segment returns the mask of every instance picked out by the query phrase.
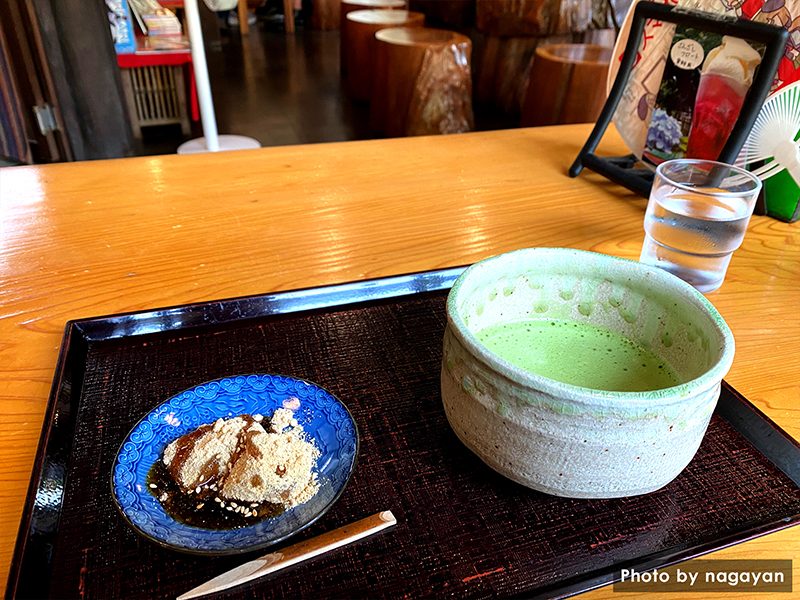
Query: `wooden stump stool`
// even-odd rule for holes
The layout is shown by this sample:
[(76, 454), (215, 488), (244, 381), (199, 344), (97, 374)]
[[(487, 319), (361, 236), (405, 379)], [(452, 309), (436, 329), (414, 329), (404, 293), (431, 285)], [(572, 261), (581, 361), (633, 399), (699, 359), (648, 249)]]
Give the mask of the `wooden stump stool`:
[(340, 61), (341, 73), (346, 76), (345, 51), (347, 44), (348, 36), (346, 15), (351, 12), (359, 10), (378, 9), (386, 9), (403, 10), (407, 7), (405, 0), (341, 0), (340, 7)]
[(543, 0), (476, 0), (475, 13), (477, 30), (486, 35), (502, 37), (543, 36), (550, 35), (557, 25), (560, 3)]
[(377, 43), (375, 35), (379, 30), (394, 27), (424, 27), (425, 15), (419, 12), (413, 12), (402, 10), (359, 10), (350, 12), (346, 15), (348, 32), (347, 44), (344, 48), (347, 75), (346, 85), (349, 95), (355, 99), (368, 102), (371, 95), (375, 55)]
[(334, 30), (340, 28), (340, 4), (339, 0), (314, 0), (313, 3), (311, 17), (311, 28), (319, 30)]
[(476, 103), (492, 105), (511, 115), (519, 115), (525, 98), (530, 70), (539, 38), (533, 37), (517, 37), (505, 38), (475, 34), (473, 38), (473, 74), (474, 98)]
[(560, 44), (537, 48), (522, 113), (521, 126), (530, 126), (593, 122), (599, 117), (606, 99), (606, 79), (613, 50), (607, 47), (579, 44)]
[(379, 30), (375, 35), (377, 44), (369, 125), (377, 132), (390, 136), (441, 134), (471, 131), (474, 127), (470, 65), (471, 55), (471, 41), (465, 36), (452, 31), (423, 28), (393, 28)]

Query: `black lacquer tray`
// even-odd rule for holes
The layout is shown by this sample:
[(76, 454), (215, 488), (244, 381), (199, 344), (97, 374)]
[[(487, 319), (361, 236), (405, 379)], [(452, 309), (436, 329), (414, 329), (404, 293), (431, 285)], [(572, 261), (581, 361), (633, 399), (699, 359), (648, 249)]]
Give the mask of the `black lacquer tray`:
[(138, 536), (117, 513), (111, 496), (110, 473), (118, 445), (141, 416), (176, 393), (204, 381), (242, 373), (280, 373), (313, 381), (337, 395), (351, 410), (362, 436), (359, 465), (343, 496), (324, 518), (287, 543), (317, 535), (385, 509), (393, 510), (399, 525), (379, 535), (276, 575), (234, 589), (218, 597), (297, 598), (416, 598), (563, 597), (613, 582), (622, 568), (646, 569), (664, 566), (796, 524), (800, 519), (800, 446), (727, 385), (698, 454), (684, 472), (664, 489), (645, 496), (610, 500), (571, 500), (544, 495), (510, 482), (487, 467), (460, 443), (448, 425), (440, 401), (439, 378), (446, 295), (461, 268), (338, 286), (68, 322), (6, 592), (8, 597), (172, 598), (256, 555), (244, 557), (195, 557), (164, 549)]

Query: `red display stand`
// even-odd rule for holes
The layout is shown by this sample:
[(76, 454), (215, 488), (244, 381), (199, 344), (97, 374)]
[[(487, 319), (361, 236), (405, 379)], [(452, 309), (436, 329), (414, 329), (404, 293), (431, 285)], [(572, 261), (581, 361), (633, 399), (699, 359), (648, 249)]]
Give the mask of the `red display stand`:
[(130, 68), (160, 66), (177, 66), (188, 65), (191, 115), (192, 121), (198, 121), (200, 117), (191, 53), (189, 49), (184, 50), (171, 50), (167, 51), (159, 50), (139, 50), (132, 54), (117, 54), (117, 61), (120, 68)]

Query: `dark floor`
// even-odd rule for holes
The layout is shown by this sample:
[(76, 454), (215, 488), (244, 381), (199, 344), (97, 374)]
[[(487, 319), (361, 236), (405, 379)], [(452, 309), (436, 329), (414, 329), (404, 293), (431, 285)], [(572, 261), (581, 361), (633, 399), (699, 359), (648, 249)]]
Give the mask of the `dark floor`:
[[(218, 130), (219, 134), (236, 134), (255, 138), (264, 146), (271, 146), (367, 139), (374, 137), (368, 126), (370, 106), (349, 99), (343, 91), (339, 70), (339, 31), (319, 31), (298, 27), (295, 34), (285, 34), (281, 25), (262, 20), (250, 27), (250, 35), (242, 38), (236, 29), (221, 28), (221, 44), (211, 44), (206, 51)], [(137, 143), (136, 152), (140, 155), (174, 153), (179, 145), (188, 139), (181, 135), (180, 126), (145, 127), (142, 141)], [(517, 126), (518, 120), (487, 108), (476, 107), (476, 130), (497, 129)], [(192, 137), (203, 136), (199, 122), (193, 124)]]

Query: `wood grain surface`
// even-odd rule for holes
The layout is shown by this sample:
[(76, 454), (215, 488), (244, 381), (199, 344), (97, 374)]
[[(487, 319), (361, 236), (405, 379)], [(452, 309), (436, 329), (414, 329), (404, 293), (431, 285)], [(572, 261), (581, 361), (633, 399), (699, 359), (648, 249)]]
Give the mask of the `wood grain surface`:
[[(484, 133), (275, 148), (205, 155), (153, 157), (0, 169), (0, 576), (6, 580), (65, 321), (121, 312), (322, 285), (467, 264), (498, 253), (531, 246), (572, 247), (637, 259), (643, 238), (642, 222), (646, 201), (588, 171), (572, 180), (565, 173), (591, 130), (588, 124)], [(727, 380), (795, 439), (800, 437), (800, 376), (796, 368), (800, 347), (800, 225), (754, 216), (743, 245), (734, 255), (723, 287), (707, 296), (731, 326), (738, 350)], [(796, 527), (715, 553), (714, 558), (779, 558), (795, 560), (794, 581), (800, 581), (800, 529)], [(610, 133), (598, 153), (623, 154), (627, 149)], [(584, 594), (588, 598), (621, 598), (610, 587)], [(719, 598), (748, 597), (725, 592)]]

